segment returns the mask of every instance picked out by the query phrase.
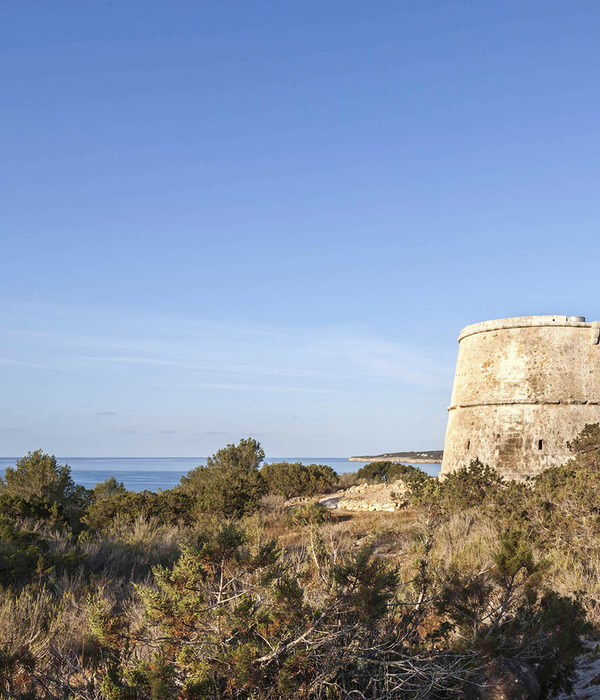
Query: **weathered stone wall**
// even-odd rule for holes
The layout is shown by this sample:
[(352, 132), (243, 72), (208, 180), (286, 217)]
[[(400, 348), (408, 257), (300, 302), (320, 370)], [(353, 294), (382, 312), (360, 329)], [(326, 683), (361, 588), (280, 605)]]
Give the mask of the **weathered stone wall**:
[(600, 323), (586, 323), (578, 317), (552, 316), (532, 316), (485, 322), (466, 327), (459, 336), (459, 351), (446, 437), (441, 475), (445, 474), (478, 458), (509, 478), (521, 478), (565, 462), (569, 457), (567, 442), (573, 439), (587, 422), (600, 422)]

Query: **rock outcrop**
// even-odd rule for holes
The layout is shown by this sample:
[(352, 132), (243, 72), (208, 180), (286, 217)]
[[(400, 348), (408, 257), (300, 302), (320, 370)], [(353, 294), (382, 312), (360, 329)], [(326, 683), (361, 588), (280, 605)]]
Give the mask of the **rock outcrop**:
[(407, 486), (400, 480), (390, 484), (372, 484), (364, 483), (326, 496), (322, 496), (317, 499), (320, 504), (332, 509), (355, 511), (394, 511), (406, 506), (408, 502), (407, 493)]

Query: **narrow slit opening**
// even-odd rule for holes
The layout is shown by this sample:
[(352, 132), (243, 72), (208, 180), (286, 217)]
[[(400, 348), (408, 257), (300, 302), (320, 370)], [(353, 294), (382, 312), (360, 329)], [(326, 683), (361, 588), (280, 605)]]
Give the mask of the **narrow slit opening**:
[(538, 450), (542, 450), (543, 448), (543, 440), (539, 439), (541, 440), (538, 440)]
[(470, 450), (471, 445), (471, 441), (469, 439), (467, 442), (467, 450)]

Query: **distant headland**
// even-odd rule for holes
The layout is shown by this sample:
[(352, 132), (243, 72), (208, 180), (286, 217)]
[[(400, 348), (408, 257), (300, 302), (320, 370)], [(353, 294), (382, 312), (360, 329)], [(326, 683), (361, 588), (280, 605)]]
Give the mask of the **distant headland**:
[(418, 451), (404, 452), (388, 453), (372, 456), (353, 456), (349, 457), (349, 461), (373, 462), (382, 461), (400, 462), (421, 463), (425, 464), (432, 463), (441, 463), (443, 456), (443, 450), (429, 450), (427, 451)]

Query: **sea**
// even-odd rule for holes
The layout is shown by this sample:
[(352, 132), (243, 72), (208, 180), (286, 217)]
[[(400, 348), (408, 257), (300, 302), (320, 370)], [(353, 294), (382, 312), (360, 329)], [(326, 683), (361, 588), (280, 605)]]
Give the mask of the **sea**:
[[(136, 491), (150, 490), (154, 492), (173, 488), (179, 483), (182, 476), (197, 466), (206, 466), (207, 458), (124, 457), (94, 458), (68, 457), (57, 457), (58, 463), (70, 465), (72, 478), (77, 484), (90, 488), (112, 476), (129, 490)], [(368, 462), (351, 461), (342, 457), (282, 457), (280, 458), (268, 458), (264, 461), (268, 463), (283, 462), (300, 462), (304, 464), (327, 464), (339, 474), (357, 471)], [(437, 476), (441, 468), (441, 464), (414, 464), (433, 477)], [(17, 458), (0, 458), (0, 475), (3, 475), (6, 468), (15, 466)]]

